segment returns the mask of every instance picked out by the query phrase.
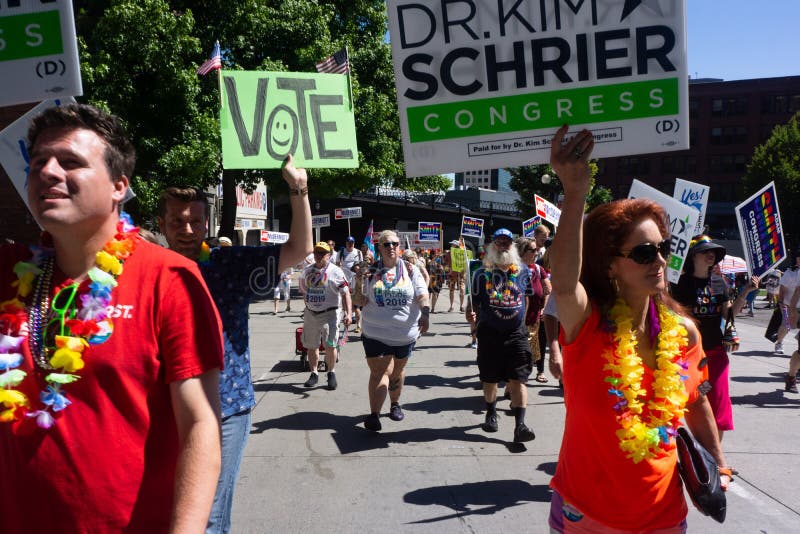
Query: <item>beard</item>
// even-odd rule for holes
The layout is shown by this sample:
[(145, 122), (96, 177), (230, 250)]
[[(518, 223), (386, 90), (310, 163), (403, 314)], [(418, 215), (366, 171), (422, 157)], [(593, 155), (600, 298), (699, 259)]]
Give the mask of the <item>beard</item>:
[(494, 243), (490, 243), (485, 249), (484, 266), (491, 269), (496, 267), (504, 270), (513, 265), (521, 265), (521, 260), (516, 248), (513, 244), (506, 250), (502, 251), (498, 250)]

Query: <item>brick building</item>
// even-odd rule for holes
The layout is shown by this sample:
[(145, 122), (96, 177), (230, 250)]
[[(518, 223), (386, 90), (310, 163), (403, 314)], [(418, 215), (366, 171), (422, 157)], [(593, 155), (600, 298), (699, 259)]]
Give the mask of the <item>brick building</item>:
[(690, 150), (604, 159), (599, 162), (598, 183), (610, 188), (615, 198), (627, 197), (631, 182), (635, 178), (672, 195), (675, 177), (711, 186), (709, 203), (706, 220), (714, 236), (739, 238), (732, 208), (745, 197), (741, 182), (756, 147), (767, 139), (776, 125), (785, 124), (800, 108), (800, 76), (727, 81), (712, 79), (691, 80), (689, 85), (690, 131)]

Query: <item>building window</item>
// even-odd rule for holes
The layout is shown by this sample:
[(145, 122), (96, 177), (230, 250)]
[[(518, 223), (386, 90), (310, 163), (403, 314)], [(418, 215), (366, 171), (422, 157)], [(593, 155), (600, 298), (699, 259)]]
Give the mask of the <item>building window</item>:
[(689, 99), (689, 111), (690, 117), (695, 118), (699, 117), (700, 101), (696, 99)]
[(787, 113), (789, 110), (789, 97), (782, 95), (771, 95), (762, 97), (762, 113), (768, 114)]
[(711, 139), (710, 141), (712, 145), (717, 145), (722, 144), (722, 128), (718, 127), (711, 128)]
[(714, 98), (712, 101), (712, 116), (716, 117), (731, 116), (739, 116), (747, 114), (748, 102), (748, 97), (733, 97), (731, 98)]
[(694, 156), (686, 156), (686, 173), (691, 176), (696, 174), (697, 170), (696, 157)]
[(711, 144), (714, 145), (741, 144), (746, 142), (747, 138), (747, 129), (743, 126), (731, 126), (723, 128), (719, 127), (711, 128)]
[(625, 175), (648, 175), (650, 172), (649, 158), (643, 157), (637, 157), (624, 157), (619, 159), (619, 173)]

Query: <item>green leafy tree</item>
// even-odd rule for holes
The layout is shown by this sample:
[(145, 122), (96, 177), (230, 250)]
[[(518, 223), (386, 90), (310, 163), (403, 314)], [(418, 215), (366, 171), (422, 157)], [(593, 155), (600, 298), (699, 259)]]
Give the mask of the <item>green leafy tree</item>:
[(747, 196), (751, 195), (773, 180), (775, 181), (784, 233), (789, 237), (789, 245), (797, 246), (800, 236), (800, 112), (792, 117), (787, 124), (775, 127), (770, 137), (763, 144), (756, 147), (751, 163), (748, 165), (744, 180), (745, 191)]
[[(167, 184), (189, 184), (204, 187), (217, 183), (222, 174), (224, 198), (232, 200), (237, 184), (251, 190), (259, 181), (265, 181), (272, 191), (286, 191), (278, 170), (221, 170), (218, 79), (214, 73), (199, 79), (194, 70), (204, 61), (215, 40), (220, 40), (225, 69), (315, 72), (314, 63), (347, 45), (352, 67), (352, 86), (360, 165), (358, 169), (316, 169), (310, 172), (313, 194), (330, 197), (386, 184), (411, 190), (440, 191), (450, 184), (441, 175), (411, 180), (405, 179), (390, 46), (386, 41), (387, 19), (384, 0), (244, 0), (237, 2), (218, 0), (75, 0), (85, 96), (89, 101), (123, 116), (136, 145), (139, 158), (133, 184), (139, 200), (132, 209), (140, 219), (153, 213), (158, 191)], [(235, 204), (223, 204), (222, 233), (233, 231)]]
[[(559, 180), (555, 172), (549, 164), (541, 164), (511, 168), (507, 169), (511, 176), (509, 187), (521, 197), (516, 202), (517, 207), (520, 211), (522, 219), (528, 219), (536, 214), (534, 199), (534, 195), (538, 195), (550, 201), (555, 203), (559, 194), (563, 191)], [(613, 199), (609, 189), (601, 186), (595, 186), (595, 176), (598, 171), (598, 165), (593, 161), (589, 162), (591, 174), (590, 190), (586, 197), (587, 211), (600, 204), (608, 202)], [(545, 175), (550, 175), (550, 183), (545, 183), (541, 178)]]
[(217, 122), (207, 106), (203, 106), (199, 82), (192, 69), (200, 50), (200, 42), (193, 34), (194, 22), (190, 13), (175, 13), (164, 0), (114, 1), (105, 7), (99, 2), (76, 2), (78, 34), (85, 99), (102, 108), (111, 109), (125, 120), (137, 150), (137, 169), (131, 183), (139, 201), (128, 207), (138, 218), (153, 214), (158, 192), (166, 183), (191, 184), (205, 187), (216, 182), (219, 170), (219, 134)]

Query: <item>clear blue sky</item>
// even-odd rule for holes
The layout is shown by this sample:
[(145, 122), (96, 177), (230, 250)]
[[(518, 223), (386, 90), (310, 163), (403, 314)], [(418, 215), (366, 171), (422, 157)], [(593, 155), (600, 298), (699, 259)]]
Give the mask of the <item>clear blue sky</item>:
[(800, 75), (800, 0), (687, 0), (688, 72), (693, 77), (733, 80), (755, 78)]

